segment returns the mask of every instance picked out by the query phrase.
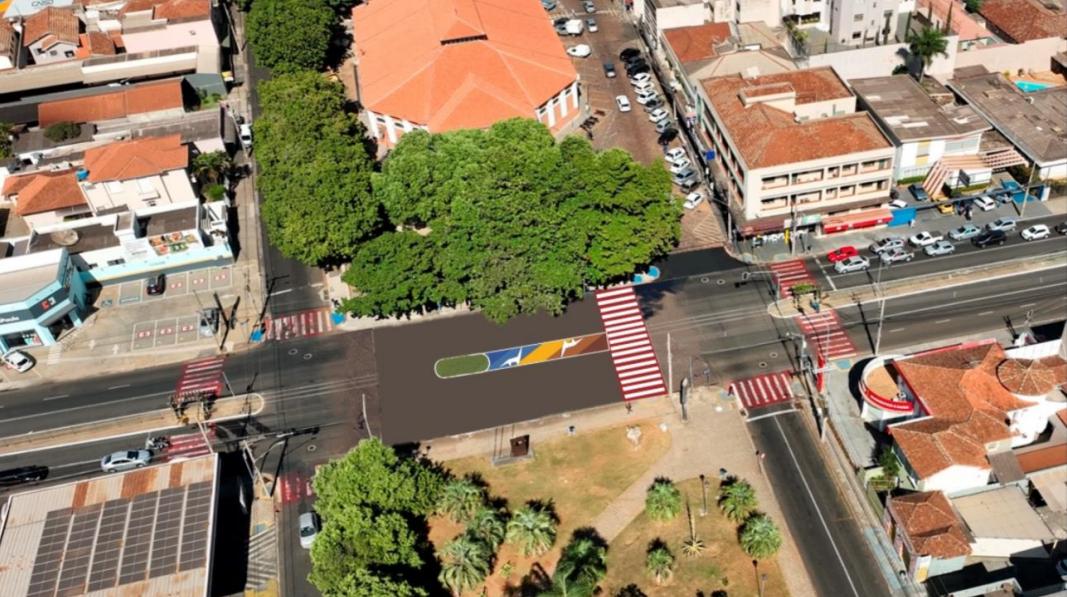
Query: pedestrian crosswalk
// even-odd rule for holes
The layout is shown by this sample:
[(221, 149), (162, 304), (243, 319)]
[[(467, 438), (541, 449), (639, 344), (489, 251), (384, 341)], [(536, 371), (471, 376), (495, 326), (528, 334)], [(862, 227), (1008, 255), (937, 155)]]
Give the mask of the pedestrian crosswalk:
[(632, 286), (625, 286), (597, 291), (595, 296), (608, 341), (609, 349), (624, 400), (631, 400), (665, 395), (667, 391), (649, 335)]
[[(211, 447), (208, 442), (215, 440), (215, 433), (213, 428), (206, 428), (204, 435), (199, 432), (175, 435), (169, 437), (169, 446), (163, 450), (163, 455), (171, 460), (178, 459), (187, 459), (212, 453)], [(206, 434), (207, 440), (204, 439)]]
[(303, 337), (316, 336), (331, 331), (334, 326), (331, 316), (331, 311), (327, 308), (319, 308), (281, 315), (271, 318), (267, 318), (264, 322), (267, 340), (285, 340)]
[(777, 282), (779, 286), (779, 294), (780, 298), (787, 298), (792, 296), (791, 287), (801, 284), (815, 284), (815, 280), (808, 270), (804, 260), (800, 259), (794, 259), (789, 261), (774, 263), (769, 266), (770, 270), (776, 274)]
[(831, 309), (823, 309), (818, 312), (801, 314), (795, 317), (795, 321), (807, 338), (810, 352), (813, 356), (821, 356), (827, 360), (850, 358), (857, 355), (858, 351), (842, 325), (840, 319), (835, 310)]
[(749, 411), (760, 408), (791, 401), (794, 397), (791, 385), (792, 374), (787, 370), (735, 381), (729, 385), (729, 393), (738, 399), (744, 409)]
[(283, 504), (295, 502), (314, 495), (311, 478), (302, 471), (298, 470), (293, 470), (281, 475), (278, 479), (280, 497)]
[(274, 524), (258, 530), (250, 537), (248, 551), (248, 563), (246, 579), (246, 589), (252, 589), (261, 590), (265, 589), (270, 581), (276, 579), (278, 575), (277, 558), (277, 533)]

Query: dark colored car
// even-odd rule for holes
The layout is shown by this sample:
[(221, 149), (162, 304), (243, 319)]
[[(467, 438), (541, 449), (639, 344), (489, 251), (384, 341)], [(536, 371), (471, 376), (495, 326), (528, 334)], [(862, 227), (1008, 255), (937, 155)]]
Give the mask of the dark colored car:
[(925, 201), (930, 199), (924, 188), (918, 183), (913, 184), (909, 185), (908, 189), (915, 199), (919, 201)]
[(1057, 224), (1053, 229), (1058, 233), (1062, 235), (1067, 235), (1067, 221)]
[(11, 486), (23, 483), (39, 481), (44, 479), (48, 476), (49, 470), (47, 466), (25, 466), (21, 467), (0, 471), (0, 486)]
[(606, 78), (616, 78), (616, 70), (614, 64), (611, 62), (603, 62), (603, 68)]
[(1003, 245), (1006, 241), (1006, 233), (1000, 230), (990, 230), (972, 239), (972, 243), (979, 248), (984, 248), (991, 245)]
[(641, 58), (631, 61), (627, 61), (625, 64), (625, 69), (629, 72), (633, 69), (648, 65), (647, 61)]
[(627, 75), (631, 77), (639, 73), (648, 73), (652, 70), (647, 64), (643, 64), (632, 68), (628, 67), (627, 70)]
[(639, 57), (641, 55), (641, 51), (637, 49), (628, 47), (622, 50), (619, 55), (619, 59), (623, 61), (631, 60), (635, 57)]
[(145, 289), (147, 294), (152, 296), (161, 295), (166, 291), (166, 279), (165, 274), (161, 273), (148, 279), (145, 282)]

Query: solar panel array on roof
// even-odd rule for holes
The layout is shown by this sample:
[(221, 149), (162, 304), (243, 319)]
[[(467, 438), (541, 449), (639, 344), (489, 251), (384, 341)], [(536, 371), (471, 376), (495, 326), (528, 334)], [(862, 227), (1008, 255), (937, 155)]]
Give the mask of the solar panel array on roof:
[(121, 498), (74, 509), (67, 508), (49, 512), (45, 520), (27, 593), (29, 597), (64, 597), (102, 590), (202, 567), (206, 564), (208, 533), (212, 508), (212, 482), (201, 482), (139, 495), (131, 499)]

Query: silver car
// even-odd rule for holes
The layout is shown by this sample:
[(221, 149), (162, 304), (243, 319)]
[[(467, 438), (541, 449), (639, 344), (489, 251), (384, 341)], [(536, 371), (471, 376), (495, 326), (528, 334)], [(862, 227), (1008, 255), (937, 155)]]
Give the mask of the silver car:
[(975, 237), (982, 233), (980, 228), (974, 225), (968, 224), (954, 229), (949, 232), (949, 237), (955, 240), (967, 240)]
[(834, 267), (837, 272), (842, 274), (863, 271), (869, 268), (870, 263), (865, 257), (859, 256), (851, 256), (844, 260), (836, 263)]
[(904, 242), (902, 238), (890, 236), (880, 239), (871, 245), (870, 245), (869, 249), (872, 253), (877, 254), (890, 250), (899, 248), (900, 249), (904, 249)]
[(890, 264), (902, 261), (909, 262), (913, 259), (914, 253), (907, 251), (902, 248), (893, 248), (879, 253), (879, 259), (886, 264)]
[(150, 451), (141, 449), (143, 450), (135, 450), (115, 452), (106, 456), (101, 459), (101, 469), (105, 472), (113, 472), (131, 470), (137, 468), (141, 468), (151, 463), (152, 455)]
[(939, 240), (933, 244), (925, 247), (924, 251), (927, 255), (932, 257), (937, 256), (949, 255), (955, 252), (955, 246), (949, 242), (944, 240)]
[(987, 224), (987, 229), (991, 231), (1003, 231), (1005, 232), (1014, 230), (1017, 225), (1017, 219), (1008, 217), (1003, 217)]

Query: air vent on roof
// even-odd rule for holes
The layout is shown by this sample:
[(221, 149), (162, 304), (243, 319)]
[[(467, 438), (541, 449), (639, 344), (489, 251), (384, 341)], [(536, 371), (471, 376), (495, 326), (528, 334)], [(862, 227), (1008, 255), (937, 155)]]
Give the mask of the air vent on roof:
[(76, 230), (70, 229), (66, 229), (64, 230), (57, 230), (50, 233), (51, 240), (57, 245), (67, 247), (77, 244), (80, 238), (79, 234)]
[(487, 34), (480, 34), (478, 35), (441, 40), (441, 45), (451, 45), (465, 43), (475, 41), (487, 41)]

